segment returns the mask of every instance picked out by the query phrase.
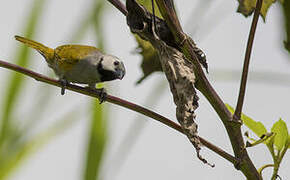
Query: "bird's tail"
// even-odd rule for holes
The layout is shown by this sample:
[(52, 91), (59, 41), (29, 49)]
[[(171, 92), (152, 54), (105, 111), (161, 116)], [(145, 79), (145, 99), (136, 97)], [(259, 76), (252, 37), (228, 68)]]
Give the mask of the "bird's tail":
[(47, 47), (42, 44), (32, 40), (19, 36), (16, 35), (15, 38), (16, 40), (21, 42), (32, 48), (36, 49), (43, 57), (44, 55), (44, 57), (48, 63), (51, 63), (54, 57), (54, 50), (51, 48)]

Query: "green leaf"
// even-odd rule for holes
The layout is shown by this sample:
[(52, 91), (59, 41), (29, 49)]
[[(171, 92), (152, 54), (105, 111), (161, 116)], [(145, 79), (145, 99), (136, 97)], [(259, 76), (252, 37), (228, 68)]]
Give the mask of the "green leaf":
[(138, 44), (138, 49), (140, 50), (139, 52), (142, 57), (141, 70), (142, 68), (143, 73), (143, 77), (140, 78), (137, 82), (137, 84), (141, 83), (141, 82), (154, 72), (161, 72), (162, 70), (161, 63), (160, 65), (159, 57), (157, 52), (149, 42), (142, 39), (139, 36), (135, 35), (134, 36)]
[[(239, 4), (239, 6), (237, 12), (238, 12), (242, 14), (246, 17), (252, 14), (253, 13), (256, 6), (257, 0), (238, 0)], [(263, 18), (264, 22), (265, 21), (266, 15), (269, 8), (272, 4), (276, 2), (276, 0), (263, 0), (262, 6), (260, 14)]]
[[(135, 83), (138, 84), (139, 84), (150, 75), (154, 72), (162, 72), (162, 68), (159, 59), (158, 54), (157, 52), (149, 42), (142, 39), (138, 36), (136, 35), (134, 36), (138, 44), (138, 48), (137, 49), (141, 51), (139, 52), (142, 57), (141, 70), (142, 68), (143, 76)], [(152, 13), (152, 4), (151, 0), (137, 0), (137, 2), (145, 7), (148, 11)], [(155, 16), (162, 18), (162, 16), (155, 1), (155, 0), (154, 1)]]
[(288, 137), (288, 147), (290, 150), (290, 134)]
[[(26, 116), (24, 118), (22, 114), (20, 115), (23, 120), (25, 123), (22, 128), (22, 132), (20, 133), (24, 134), (29, 132), (39, 124), (44, 118), (42, 117), (52, 99), (55, 94), (52, 93), (52, 87), (45, 84), (41, 84), (43, 85), (39, 86), (37, 92), (42, 92), (34, 98), (34, 102), (30, 104), (32, 104), (32, 105), (27, 112), (28, 112)], [(17, 117), (19, 116), (17, 113)]]
[(15, 149), (11, 150), (3, 156), (0, 157), (0, 180), (5, 179), (18, 167), (31, 155), (35, 152), (39, 150), (45, 145), (49, 143), (54, 137), (61, 134), (66, 130), (70, 128), (76, 120), (80, 119), (78, 118), (77, 118), (79, 113), (78, 111), (74, 109), (73, 111), (70, 111), (63, 116), (54, 124), (50, 127), (46, 129), (42, 132), (38, 134), (31, 138), (31, 139), (20, 142), (15, 145)]
[(284, 41), (284, 46), (286, 50), (290, 53), (290, 2), (289, 0), (285, 0), (287, 1), (281, 2), (283, 10), (284, 16), (284, 23), (286, 35), (286, 39)]
[(235, 111), (233, 107), (226, 103), (227, 104), (225, 104), (229, 111), (233, 114), (234, 114), (234, 110)]
[[(100, 168), (102, 164), (102, 161), (106, 145), (107, 139), (107, 111), (100, 105), (98, 100), (93, 100), (91, 106), (92, 104), (91, 113), (91, 120), (90, 129), (88, 133), (88, 138), (86, 158), (86, 162), (84, 172), (84, 180), (95, 180), (100, 178)], [(103, 50), (105, 46), (104, 43), (105, 43), (104, 39), (102, 18), (104, 14), (104, 5), (105, 1), (95, 1), (93, 12), (91, 18), (91, 24), (94, 25), (95, 35), (97, 36), (97, 40), (98, 48)], [(103, 85), (98, 84), (98, 89)]]
[[(137, 2), (145, 7), (148, 11), (152, 13), (152, 4), (151, 0), (137, 0)], [(160, 18), (162, 18), (162, 16), (155, 1), (155, 0), (154, 1), (155, 16), (156, 16)]]
[(84, 173), (84, 179), (87, 180), (95, 180), (99, 178), (100, 170), (101, 165), (104, 152), (107, 139), (107, 129), (105, 114), (103, 111), (102, 105), (99, 104), (99, 101), (95, 100), (94, 99), (92, 106), (92, 110), (93, 114), (91, 120), (89, 135), (87, 154), (86, 165)]
[[(261, 122), (253, 120), (253, 119), (246, 115), (242, 113), (241, 118), (241, 119), (246, 126), (251, 130), (259, 137), (261, 137), (261, 136), (266, 134), (267, 133), (267, 129), (265, 127)], [(226, 104), (227, 107), (231, 113), (234, 113), (234, 108), (232, 107), (228, 104)]]
[[(6, 94), (2, 96), (4, 97), (3, 112), (1, 115), (0, 120), (2, 122), (1, 126), (0, 137), (0, 148), (1, 148), (6, 138), (6, 136), (9, 136), (9, 133), (14, 133), (12, 132), (11, 131), (11, 124), (12, 126), (11, 118), (11, 114), (13, 114), (14, 107), (15, 103), (16, 102), (20, 92), (24, 82), (24, 77), (21, 75), (17, 73), (13, 73), (7, 80), (6, 90)], [(25, 29), (24, 36), (30, 38), (35, 34), (36, 28), (42, 13), (43, 13), (43, 9), (45, 1), (46, 0), (35, 0), (32, 5), (32, 6), (29, 17), (28, 18), (28, 22), (25, 23), (26, 28)], [(30, 58), (29, 55), (29, 50), (27, 46), (20, 46), (16, 55), (16, 61), (15, 63), (23, 67), (24, 67), (28, 66)]]
[(282, 148), (286, 145), (288, 136), (288, 131), (286, 123), (280, 118), (277, 122), (275, 122), (271, 129), (271, 132), (275, 133), (274, 142), (274, 144), (278, 150), (282, 150)]
[(253, 119), (248, 116), (244, 114), (242, 114), (241, 119), (246, 126), (253, 131), (256, 135), (260, 137), (265, 134), (267, 133), (267, 129), (265, 127), (262, 123), (258, 121), (254, 121)]

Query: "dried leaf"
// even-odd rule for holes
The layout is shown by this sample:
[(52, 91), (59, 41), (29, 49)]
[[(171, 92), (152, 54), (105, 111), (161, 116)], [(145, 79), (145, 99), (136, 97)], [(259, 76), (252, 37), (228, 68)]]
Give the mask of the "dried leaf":
[[(150, 0), (137, 0), (138, 3), (145, 7), (148, 11), (152, 13), (152, 1)], [(154, 1), (155, 16), (156, 16), (160, 18), (162, 18), (162, 16), (155, 1), (155, 0)]]
[[(237, 12), (241, 13), (242, 14), (247, 17), (252, 14), (256, 6), (257, 0), (238, 0), (239, 4), (239, 6)], [(276, 2), (276, 0), (263, 0), (263, 2), (260, 14), (263, 18), (264, 22), (265, 21), (266, 15), (269, 8), (272, 4)]]
[(283, 1), (285, 2), (281, 2), (284, 15), (284, 25), (285, 31), (286, 37), (284, 41), (284, 46), (286, 50), (290, 53), (290, 1)]
[(157, 52), (149, 42), (142, 39), (139, 36), (135, 35), (135, 38), (138, 44), (138, 49), (141, 51), (137, 52), (142, 56), (141, 70), (142, 68), (143, 73), (143, 77), (140, 78), (137, 82), (137, 84), (141, 83), (141, 82), (154, 72), (161, 72), (162, 70), (162, 69)]
[(155, 34), (152, 33), (152, 17), (150, 13), (143, 8), (134, 0), (127, 0), (126, 5), (128, 12), (127, 19), (127, 23), (130, 28), (131, 32), (137, 34), (141, 37), (149, 41), (155, 48), (158, 52), (160, 58), (160, 62), (167, 78), (174, 101), (176, 105), (176, 117), (182, 128), (189, 140), (196, 149), (197, 157), (204, 163), (214, 167), (214, 165), (210, 164), (200, 155), (201, 143), (199, 138), (197, 129), (198, 127), (195, 121), (196, 116), (195, 111), (198, 107), (198, 98), (195, 87), (195, 75), (193, 71), (193, 64), (187, 60), (183, 54), (175, 48), (169, 45), (160, 37), (156, 38), (157, 34), (161, 34), (159, 30), (164, 30), (164, 27), (166, 27), (166, 23), (162, 19), (157, 19), (156, 23), (156, 34)]

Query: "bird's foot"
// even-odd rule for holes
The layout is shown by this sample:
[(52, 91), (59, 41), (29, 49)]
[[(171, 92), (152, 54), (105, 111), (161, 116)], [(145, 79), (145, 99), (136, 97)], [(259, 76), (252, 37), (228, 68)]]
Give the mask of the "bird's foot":
[(95, 88), (95, 85), (90, 85), (85, 88), (87, 88), (91, 90), (97, 94), (98, 94), (98, 98), (100, 102), (101, 105), (105, 100), (106, 102), (107, 94), (106, 89), (102, 88)]
[(67, 80), (63, 79), (59, 79), (61, 86), (61, 95), (64, 95), (65, 94), (65, 90), (67, 86), (69, 83)]
[(106, 102), (107, 94), (107, 93), (105, 89), (103, 88), (97, 88), (96, 91), (98, 91), (99, 95), (99, 100), (101, 105), (105, 100)]

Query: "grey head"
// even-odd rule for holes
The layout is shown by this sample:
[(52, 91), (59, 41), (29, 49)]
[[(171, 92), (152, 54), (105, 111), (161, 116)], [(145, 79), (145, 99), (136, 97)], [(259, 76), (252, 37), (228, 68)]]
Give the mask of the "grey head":
[(110, 55), (104, 55), (100, 57), (100, 60), (97, 66), (98, 72), (100, 74), (100, 78), (101, 82), (114, 80), (117, 79), (123, 79), (124, 76), (126, 72), (125, 67), (122, 61), (118, 58), (114, 56)]

